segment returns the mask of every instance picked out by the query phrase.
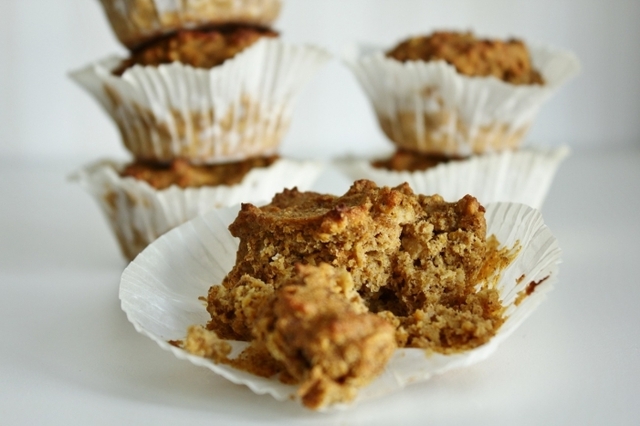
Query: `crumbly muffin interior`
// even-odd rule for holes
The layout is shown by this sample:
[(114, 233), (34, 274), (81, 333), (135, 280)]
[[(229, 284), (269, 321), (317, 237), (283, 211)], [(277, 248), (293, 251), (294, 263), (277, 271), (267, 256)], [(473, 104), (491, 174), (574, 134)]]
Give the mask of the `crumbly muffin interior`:
[(430, 35), (413, 37), (403, 41), (386, 53), (387, 56), (402, 62), (419, 60), (426, 61), (443, 60), (454, 66), (459, 73), (469, 76), (493, 76), (501, 80), (514, 85), (544, 84), (544, 80), (540, 73), (533, 67), (527, 46), (521, 40), (513, 39), (505, 40), (481, 39), (477, 38), (470, 32), (444, 32), (435, 32)]
[(317, 267), (299, 265), (294, 278), (282, 285), (262, 308), (259, 316), (253, 327), (254, 342), (265, 347), (271, 356), (283, 364), (288, 374), (299, 384), (298, 394), (307, 407), (316, 408), (336, 402), (350, 401), (356, 396), (358, 388), (367, 384), (381, 373), (396, 348), (393, 326), (381, 317), (368, 312), (361, 303), (353, 303), (349, 296), (357, 298), (350, 275), (343, 269), (338, 270), (326, 264)]
[[(232, 234), (240, 240), (236, 263), (221, 285), (212, 286), (208, 296), (208, 310), (212, 318), (208, 326), (223, 338), (249, 341), (253, 338), (252, 329), (259, 308), (285, 280), (295, 276), (296, 265), (318, 265), (325, 263), (347, 271), (352, 278), (355, 290), (369, 311), (379, 314), (397, 325), (399, 345), (447, 352), (480, 345), (490, 338), (502, 321), (498, 294), (493, 288), (479, 293), (476, 288), (490, 251), (498, 249), (488, 244), (483, 208), (474, 197), (467, 196), (454, 203), (447, 203), (439, 196), (415, 195), (406, 184), (393, 188), (377, 187), (372, 181), (357, 181), (342, 197), (288, 189), (275, 196), (271, 204), (261, 207), (245, 204), (229, 228)], [(436, 310), (439, 316), (454, 316), (461, 321), (468, 315), (473, 315), (472, 322), (487, 324), (481, 327), (468, 327), (466, 337), (453, 340), (439, 334), (428, 336), (416, 325), (421, 314), (417, 311), (424, 311), (431, 318)], [(438, 327), (445, 328), (454, 324), (455, 320), (446, 320)]]
[[(494, 237), (487, 238), (484, 209), (474, 197), (468, 195), (451, 204), (438, 196), (415, 195), (406, 183), (393, 188), (376, 186), (372, 181), (356, 181), (343, 197), (288, 189), (275, 196), (270, 204), (260, 207), (245, 203), (229, 229), (239, 241), (236, 263), (221, 284), (210, 287), (206, 307), (211, 317), (206, 331), (212, 335), (208, 340), (226, 339), (252, 342), (239, 359), (224, 361), (267, 377), (279, 373), (282, 381), (299, 384), (298, 393), (304, 404), (311, 408), (352, 400), (359, 389), (380, 373), (396, 347), (421, 348), (431, 352), (454, 353), (474, 348), (488, 341), (503, 323), (503, 307), (494, 284), (500, 271), (508, 265), (515, 254), (514, 250), (501, 249)], [(217, 350), (210, 358), (221, 359)]]
[[(347, 402), (354, 399), (359, 388), (369, 383), (381, 373), (397, 347), (393, 325), (383, 318), (368, 311), (355, 290), (350, 274), (343, 269), (336, 269), (326, 263), (319, 266), (297, 265), (292, 277), (282, 281), (278, 289), (268, 286), (271, 290), (244, 300), (260, 300), (259, 304), (251, 303), (255, 309), (251, 316), (253, 341), (237, 358), (229, 358), (230, 348), (215, 332), (198, 326), (189, 328), (183, 347), (191, 353), (210, 358), (219, 363), (227, 364), (263, 377), (278, 375), (283, 383), (298, 384), (297, 394), (305, 406), (314, 409), (320, 408), (335, 402)], [(244, 282), (249, 285), (257, 283)]]

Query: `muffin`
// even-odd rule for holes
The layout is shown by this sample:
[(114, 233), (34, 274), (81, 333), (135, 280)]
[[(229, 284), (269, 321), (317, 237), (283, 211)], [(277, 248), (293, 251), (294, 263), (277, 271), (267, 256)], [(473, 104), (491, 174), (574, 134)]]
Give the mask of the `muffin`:
[(96, 200), (103, 211), (116, 237), (124, 257), (129, 260), (133, 259), (150, 243), (169, 230), (197, 216), (215, 208), (249, 201), (258, 202), (269, 199), (277, 192), (290, 185), (309, 188), (323, 169), (321, 163), (310, 161), (298, 161), (270, 156), (250, 158), (238, 162), (212, 165), (194, 165), (184, 160), (176, 160), (169, 164), (146, 163), (138, 160), (127, 164), (111, 161), (101, 161), (90, 165), (77, 172), (74, 176)]
[(528, 47), (524, 42), (516, 40), (503, 41), (477, 38), (470, 33), (436, 32), (429, 36), (412, 38), (402, 42), (391, 50), (357, 55), (347, 61), (371, 101), (383, 132), (398, 148), (420, 153), (450, 157), (458, 157), (502, 151), (520, 146), (540, 107), (562, 84), (578, 72), (578, 62), (573, 54), (547, 47)]
[[(289, 126), (295, 99), (305, 84), (330, 56), (324, 51), (316, 47), (288, 45), (275, 38), (273, 31), (250, 29), (243, 27), (226, 27), (212, 31), (183, 31), (157, 41), (127, 58), (110, 57), (71, 74), (72, 78), (93, 95), (117, 124), (125, 147), (140, 161), (168, 163), (180, 157), (195, 164), (232, 162), (251, 157), (272, 155), (276, 152)], [(175, 59), (185, 60), (190, 63), (168, 62)]]
[(279, 16), (281, 4), (280, 0), (186, 0), (169, 2), (160, 0), (101, 0), (105, 12), (118, 39), (129, 49), (134, 49), (148, 41), (156, 39), (160, 36), (184, 29), (194, 29), (229, 23), (254, 25), (267, 27)]
[[(246, 276), (257, 280), (267, 287), (278, 288), (281, 281), (295, 276), (297, 264), (318, 265), (324, 263), (346, 270), (353, 279), (353, 303), (397, 321), (399, 344), (446, 352), (482, 344), (496, 328), (485, 324), (482, 332), (476, 330), (463, 337), (460, 330), (453, 339), (446, 338), (447, 330), (442, 329), (437, 340), (423, 335), (420, 329), (411, 327), (414, 313), (419, 309), (439, 310), (452, 321), (473, 311), (484, 318), (468, 317), (469, 327), (479, 321), (501, 324), (499, 312), (489, 309), (491, 296), (497, 301), (497, 295), (476, 294), (474, 289), (483, 280), (481, 269), (491, 268), (486, 262), (491, 251), (486, 239), (485, 208), (473, 197), (468, 195), (453, 203), (447, 203), (439, 195), (429, 196), (414, 194), (406, 183), (393, 188), (376, 186), (372, 181), (361, 180), (354, 183), (346, 194), (338, 196), (288, 190), (276, 195), (270, 204), (262, 207), (243, 204), (237, 218), (229, 227), (231, 234), (240, 240), (236, 263), (220, 285), (212, 286), (208, 298), (208, 310), (212, 318), (208, 326), (224, 339), (250, 340), (254, 319), (237, 306), (250, 306), (244, 299), (254, 293), (241, 290), (247, 286)], [(471, 302), (470, 296), (474, 294), (483, 300)]]
[[(279, 400), (297, 399), (309, 408), (320, 409), (352, 400), (357, 390), (356, 401), (380, 396), (450, 369), (467, 366), (486, 358), (535, 308), (556, 279), (559, 254), (557, 243), (543, 223), (539, 212), (522, 205), (488, 205), (485, 212), (472, 196), (451, 204), (436, 196), (415, 196), (406, 185), (396, 188), (377, 188), (370, 183), (359, 182), (343, 197), (293, 191), (278, 195), (271, 205), (236, 207), (213, 211), (173, 231), (140, 256), (123, 274), (120, 293), (124, 312), (137, 329), (180, 358), (208, 368), (235, 383), (248, 385), (255, 393), (272, 395)], [(379, 251), (388, 250), (390, 270), (398, 270), (383, 286), (390, 289), (376, 298), (366, 292), (372, 282), (356, 278), (360, 260), (379, 269), (378, 258), (366, 249), (377, 239)], [(242, 328), (250, 328), (250, 343), (222, 338), (213, 323), (228, 318)], [(470, 318), (485, 311), (497, 319), (492, 332), (488, 321)], [(267, 265), (262, 259), (271, 247), (290, 247), (270, 257)], [(229, 305), (235, 315), (228, 317), (214, 305)], [(208, 315), (201, 297), (209, 288), (208, 311), (220, 314)], [(437, 269), (446, 282), (438, 285), (433, 269)], [(257, 370), (237, 368), (246, 363), (257, 363)], [(398, 347), (389, 360), (385, 354), (394, 348), (393, 339)], [(240, 241), (226, 231), (231, 222), (233, 234), (240, 235)], [(433, 309), (419, 309), (420, 304), (434, 305)], [(368, 239), (365, 247), (357, 242), (361, 237)], [(247, 271), (238, 280), (237, 268)], [(282, 271), (272, 278), (269, 269)], [(478, 270), (477, 254), (484, 261)], [(396, 332), (392, 338), (387, 322)], [(158, 313), (157, 302), (166, 308)], [(310, 266), (287, 266), (306, 262)], [(206, 328), (191, 325), (208, 323)], [(379, 214), (387, 208), (392, 214)]]
[(461, 352), (482, 345), (495, 335), (503, 321), (498, 292), (486, 279), (495, 275), (510, 262), (513, 255), (510, 251), (496, 251), (497, 244), (486, 236), (485, 210), (474, 197), (468, 195), (454, 203), (447, 203), (438, 195), (429, 196), (414, 194), (406, 183), (393, 188), (376, 186), (372, 181), (356, 181), (343, 196), (287, 190), (275, 195), (270, 204), (260, 207), (244, 203), (228, 231), (240, 240), (235, 264), (220, 285), (213, 285), (209, 291), (207, 309), (212, 316), (207, 326), (218, 338), (249, 341), (255, 353), (264, 348), (261, 365), (275, 365), (266, 377), (283, 372), (301, 387), (298, 392), (305, 406), (316, 409), (335, 402), (347, 402), (356, 397), (358, 389), (380, 374), (396, 347), (415, 347), (443, 353)]
[(470, 192), (484, 203), (503, 201), (521, 202), (539, 208), (542, 204), (558, 166), (568, 153), (568, 149), (522, 148), (525, 135), (543, 102), (551, 96), (559, 86), (578, 72), (578, 62), (573, 54), (546, 47), (530, 47), (521, 40), (480, 39), (471, 33), (436, 32), (431, 35), (412, 37), (385, 51), (379, 49), (354, 55), (348, 63), (373, 104), (381, 129), (394, 145), (396, 151), (389, 157), (370, 159), (347, 159), (339, 162), (339, 166), (351, 179), (371, 179), (382, 185), (395, 185), (406, 181), (418, 192), (442, 194), (447, 200), (454, 200)]
[(175, 160), (168, 164), (146, 163), (138, 160), (128, 164), (120, 173), (122, 178), (130, 177), (140, 181), (144, 181), (157, 190), (162, 190), (174, 185), (183, 188), (199, 188), (205, 186), (216, 186), (221, 185), (230, 186), (240, 184), (251, 170), (267, 168), (279, 159), (277, 155), (267, 157), (256, 157), (236, 162), (210, 165), (195, 165), (183, 160)]
[(442, 32), (436, 32), (430, 35), (414, 37), (401, 42), (386, 53), (387, 57), (403, 62), (412, 61), (422, 61), (426, 62), (442, 60), (455, 67), (456, 71), (461, 74), (472, 77), (481, 77), (492, 76), (507, 83), (515, 85), (526, 84), (545, 84), (541, 75), (533, 66), (527, 46), (521, 40), (511, 39), (506, 41), (485, 39), (478, 39), (472, 33)]

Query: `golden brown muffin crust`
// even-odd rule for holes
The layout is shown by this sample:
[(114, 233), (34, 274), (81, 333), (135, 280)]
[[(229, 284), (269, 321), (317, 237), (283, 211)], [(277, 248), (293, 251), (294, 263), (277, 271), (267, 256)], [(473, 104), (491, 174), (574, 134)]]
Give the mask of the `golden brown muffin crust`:
[(525, 84), (544, 84), (544, 80), (539, 72), (533, 68), (527, 47), (522, 41), (515, 39), (506, 40), (478, 39), (470, 32), (463, 33), (457, 32), (435, 32), (431, 35), (413, 37), (402, 42), (386, 53), (387, 56), (402, 62), (420, 60), (424, 61), (443, 60), (454, 66), (459, 73), (469, 76), (493, 76), (501, 80), (514, 85)]
[(119, 67), (113, 71), (113, 75), (121, 75), (129, 68), (135, 65), (148, 66), (156, 66), (177, 62), (197, 68), (209, 69), (222, 64), (262, 38), (274, 38), (278, 36), (277, 32), (266, 28), (246, 26), (229, 25), (209, 29), (187, 30), (181, 30), (148, 43), (134, 50), (129, 58), (123, 61)]
[(182, 188), (197, 188), (205, 186), (213, 186), (224, 185), (231, 186), (241, 183), (245, 176), (254, 168), (263, 168), (271, 166), (279, 157), (276, 155), (267, 157), (257, 157), (238, 162), (209, 165), (194, 165), (183, 159), (177, 159), (168, 164), (137, 161), (126, 166), (121, 173), (121, 177), (131, 177), (138, 180), (143, 180), (156, 189), (161, 190), (176, 185)]

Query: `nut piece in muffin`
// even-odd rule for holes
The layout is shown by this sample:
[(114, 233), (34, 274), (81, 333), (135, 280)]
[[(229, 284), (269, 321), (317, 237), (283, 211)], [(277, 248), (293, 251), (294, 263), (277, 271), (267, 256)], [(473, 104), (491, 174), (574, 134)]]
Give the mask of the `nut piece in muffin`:
[(521, 41), (516, 39), (504, 40), (478, 39), (470, 32), (465, 33), (453, 32), (435, 32), (428, 36), (420, 36), (411, 38), (400, 43), (395, 47), (387, 52), (387, 56), (402, 62), (419, 60), (426, 61), (443, 60), (454, 66), (459, 73), (472, 77), (483, 76), (493, 76), (507, 83), (516, 85), (523, 84), (543, 84), (544, 80), (538, 71), (533, 68), (527, 46)]
[(181, 30), (148, 43), (131, 52), (130, 57), (122, 62), (120, 66), (113, 71), (113, 75), (121, 75), (128, 69), (135, 65), (146, 66), (157, 66), (177, 62), (197, 68), (209, 69), (219, 65), (230, 59), (262, 38), (276, 38), (279, 34), (271, 29), (232, 25), (228, 25), (215, 28), (196, 30)]
[(352, 297), (359, 299), (354, 291), (350, 274), (343, 270), (335, 269), (325, 263), (318, 267), (297, 265), (296, 270), (297, 276), (283, 283), (274, 294), (264, 305), (253, 327), (253, 333), (258, 344), (263, 345), (274, 358), (282, 363), (288, 374), (300, 385), (297, 392), (305, 406), (315, 409), (337, 402), (349, 402), (357, 395), (357, 389), (369, 383), (383, 371), (384, 367), (396, 349), (393, 326), (382, 318), (367, 311), (360, 301), (351, 302), (346, 294), (353, 293)]
[(195, 165), (183, 159), (177, 159), (167, 164), (138, 161), (128, 164), (120, 174), (123, 177), (130, 177), (144, 181), (157, 190), (162, 190), (174, 185), (184, 188), (196, 188), (206, 186), (215, 186), (222, 185), (231, 186), (241, 183), (245, 176), (254, 168), (263, 168), (271, 166), (279, 157), (275, 155), (267, 157), (256, 157), (237, 162), (208, 165)]

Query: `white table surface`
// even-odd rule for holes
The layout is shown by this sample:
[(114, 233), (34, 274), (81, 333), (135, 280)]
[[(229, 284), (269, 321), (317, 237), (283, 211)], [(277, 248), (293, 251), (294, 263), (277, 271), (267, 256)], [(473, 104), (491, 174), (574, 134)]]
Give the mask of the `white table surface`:
[[(547, 223), (558, 237), (564, 252), (559, 282), (547, 301), (491, 358), (469, 369), (452, 372), (379, 400), (370, 401), (345, 412), (322, 414), (309, 412), (292, 403), (280, 403), (267, 396), (253, 395), (247, 388), (230, 384), (211, 372), (179, 360), (133, 329), (118, 306), (118, 281), (125, 264), (99, 210), (90, 197), (65, 179), (75, 165), (0, 161), (0, 309), (0, 425), (115, 424), (212, 424), (342, 425), (445, 424), (535, 425), (546, 424), (640, 424), (640, 183), (640, 151), (575, 153), (562, 165), (543, 211)], [(342, 191), (348, 187), (347, 181), (331, 173), (325, 174), (316, 189)]]

